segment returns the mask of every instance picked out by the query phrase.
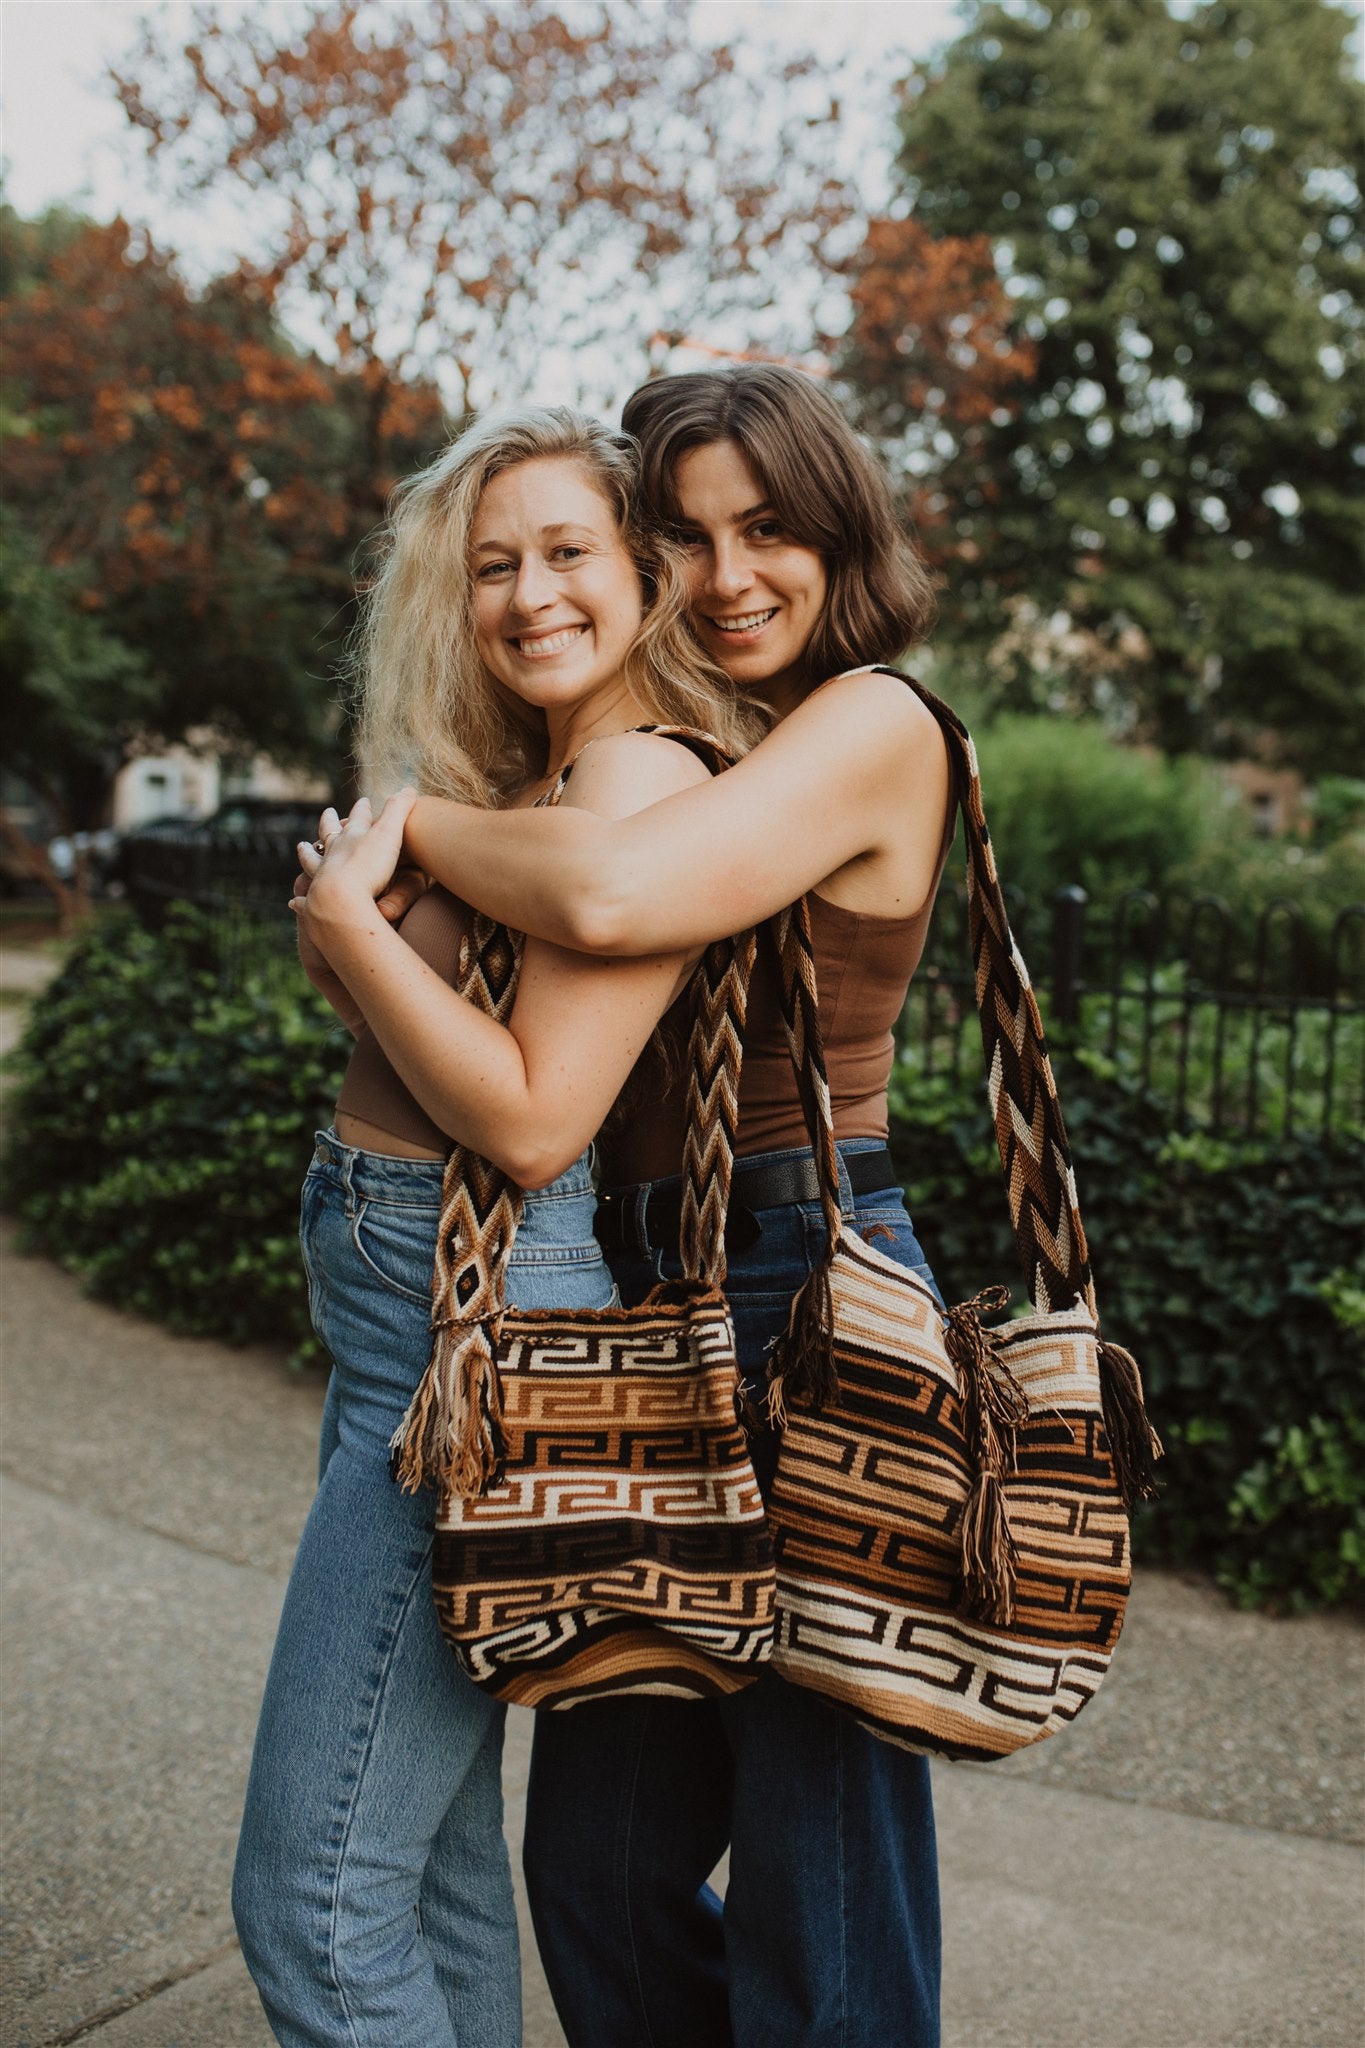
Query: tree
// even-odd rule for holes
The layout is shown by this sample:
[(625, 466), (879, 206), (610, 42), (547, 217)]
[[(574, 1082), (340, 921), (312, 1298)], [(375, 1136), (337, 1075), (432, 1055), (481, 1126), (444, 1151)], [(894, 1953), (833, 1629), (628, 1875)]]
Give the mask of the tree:
[[(1209, 0), (1174, 17), (1159, 0), (1093, 0), (1067, 5), (980, 6), (942, 60), (916, 71), (903, 109), (900, 178), (917, 227), (937, 244), (987, 235), (1015, 316), (1012, 334), (1037, 353), (1033, 382), (935, 452), (934, 483), (952, 514), (945, 624), (950, 636), (992, 656), (1000, 693), (1017, 704), (1062, 685), (1062, 701), (1097, 703), (1173, 751), (1275, 732), (1282, 755), (1314, 769), (1365, 743), (1359, 670), (1365, 611), (1358, 593), (1362, 531), (1360, 102), (1342, 56), (1349, 20), (1320, 0)], [(888, 427), (876, 366), (852, 360), (873, 424)], [(906, 432), (910, 393), (888, 423)]]
[(332, 677), (350, 619), (354, 550), (376, 521), (392, 477), (442, 438), (440, 408), (429, 386), (393, 391), (380, 425), (392, 470), (375, 474), (363, 460), (372, 417), (365, 385), (301, 354), (280, 336), (265, 300), (234, 279), (191, 294), (171, 259), (121, 221), (101, 226), (69, 220), (44, 238), (9, 215), (0, 225), (18, 253), (7, 269), (20, 288), (0, 309), (5, 332), (7, 667), (23, 680), (35, 747), (26, 776), (50, 794), (69, 827), (97, 824), (110, 777), (131, 750), (208, 731), (220, 745), (316, 762), (336, 757)]
[(910, 496), (918, 537), (928, 557), (939, 567), (976, 559), (979, 549), (969, 534), (957, 531), (951, 502), (934, 475), (950, 455), (969, 462), (978, 458), (984, 429), (1013, 416), (1037, 367), (1037, 348), (1015, 328), (1012, 305), (999, 278), (989, 237), (933, 237), (913, 216), (889, 215), (870, 220), (864, 245), (848, 265), (852, 319), (839, 347), (840, 374), (855, 386), (860, 422), (887, 444), (908, 476), (922, 480)]
[(722, 318), (737, 308), (770, 325), (777, 305), (816, 297), (823, 281), (817, 258), (850, 209), (847, 191), (825, 168), (839, 109), (810, 59), (758, 73), (693, 34), (690, 4), (661, 8), (648, 1), (420, 0), (379, 10), (338, 3), (240, 13), (200, 8), (193, 40), (181, 48), (154, 24), (115, 81), (130, 122), (147, 143), (150, 163), (181, 196), (215, 190), (248, 202), (259, 250), (248, 272), (266, 297), (323, 329), (342, 369), (364, 375), (378, 406), (396, 380), (440, 372), (453, 412), (523, 396), (551, 356), (583, 392), (614, 390), (633, 356), (644, 374), (649, 333)]
[[(122, 737), (136, 730), (154, 704), (154, 688), (139, 658), (84, 608), (72, 573), (50, 570), (10, 509), (0, 505), (0, 752), (8, 771), (39, 796), (61, 832), (72, 836), (95, 820), (122, 752)], [(0, 832), (29, 873), (51, 892), (66, 923), (74, 922), (85, 908), (87, 877), (80, 861), (72, 884), (57, 871), (43, 844), (31, 842), (6, 813), (0, 809)]]

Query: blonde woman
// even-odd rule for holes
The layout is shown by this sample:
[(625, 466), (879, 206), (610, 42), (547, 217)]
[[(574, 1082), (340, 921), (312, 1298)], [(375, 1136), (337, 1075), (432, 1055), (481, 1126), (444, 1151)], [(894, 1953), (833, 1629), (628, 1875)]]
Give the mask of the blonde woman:
[[(331, 1131), (321, 1134), (302, 1198), (302, 1242), (315, 1327), (334, 1364), (323, 1429), (320, 1482), (287, 1592), (258, 1731), (233, 1891), (243, 1949), (279, 2042), (370, 2048), (514, 2048), (520, 2038), (519, 1958), (499, 1782), (504, 1710), (465, 1680), (438, 1632), (429, 1592), (433, 1496), (402, 1492), (389, 1477), (390, 1446), (428, 1361), (431, 1284), (446, 1151), (452, 1138), (491, 1159), (529, 1192), (509, 1271), (508, 1297), (520, 1306), (602, 1307), (613, 1298), (612, 1278), (593, 1237), (594, 1202), (584, 1152), (690, 968), (683, 950), (630, 960), (591, 960), (540, 940), (527, 943), (514, 1011), (506, 1028), (464, 1003), (452, 988), (466, 912), (454, 896), (432, 888), (395, 929), (375, 908), (395, 865), (414, 792), (406, 788), (375, 815), (363, 800), (345, 825), (324, 814), (324, 855), (297, 907), (306, 970), (357, 1036)], [(707, 777), (688, 748), (632, 728), (653, 723), (698, 725), (741, 747), (749, 729), (725, 683), (685, 629), (686, 586), (671, 552), (642, 522), (633, 446), (577, 414), (537, 410), (476, 427), (400, 491), (362, 633), (363, 751), (381, 786), (414, 777), (422, 791), (489, 807), (531, 805), (576, 758), (564, 801), (614, 819)]]

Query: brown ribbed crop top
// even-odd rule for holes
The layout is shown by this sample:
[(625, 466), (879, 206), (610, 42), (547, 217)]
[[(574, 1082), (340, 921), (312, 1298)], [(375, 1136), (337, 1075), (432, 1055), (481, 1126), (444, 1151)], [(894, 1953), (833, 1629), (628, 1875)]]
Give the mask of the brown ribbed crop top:
[[(439, 1130), (402, 1082), (382, 1048), (368, 1029), (360, 1031), (335, 1105), (339, 1113), (352, 1115), (387, 1133), (440, 1155), (448, 1149), (451, 1137)], [(457, 977), (459, 949), (470, 919), (468, 905), (438, 886), (434, 886), (415, 902), (398, 926), (403, 938), (445, 981), (453, 984)]]

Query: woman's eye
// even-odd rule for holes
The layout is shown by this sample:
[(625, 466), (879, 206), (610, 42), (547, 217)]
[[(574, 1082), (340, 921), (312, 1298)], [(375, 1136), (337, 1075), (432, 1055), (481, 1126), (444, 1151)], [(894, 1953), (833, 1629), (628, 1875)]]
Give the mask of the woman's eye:
[(581, 546), (573, 544), (565, 544), (555, 550), (556, 559), (573, 563), (585, 555), (587, 551)]
[(514, 572), (514, 565), (506, 561), (492, 561), (480, 566), (476, 573), (476, 580), (483, 582), (496, 580)]
[(678, 531), (674, 537), (677, 545), (689, 552), (695, 552), (701, 549), (705, 544), (705, 537), (699, 533), (688, 531)]
[(783, 538), (783, 529), (776, 519), (765, 519), (756, 522), (750, 530), (751, 537), (760, 540), (774, 540)]

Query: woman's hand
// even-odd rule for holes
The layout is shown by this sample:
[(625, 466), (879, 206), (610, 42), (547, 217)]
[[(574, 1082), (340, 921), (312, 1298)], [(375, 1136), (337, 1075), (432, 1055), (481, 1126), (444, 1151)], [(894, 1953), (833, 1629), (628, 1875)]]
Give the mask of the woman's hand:
[(313, 849), (299, 848), (308, 884), (299, 903), (299, 914), (305, 919), (316, 942), (321, 943), (326, 924), (361, 911), (367, 913), (392, 886), (401, 861), (404, 825), (417, 794), (408, 788), (389, 798), (376, 817), (369, 799), (361, 797), (343, 825), (334, 809), (324, 810), (320, 822), (321, 858)]
[[(389, 924), (398, 926), (412, 906), (431, 888), (431, 878), (416, 866), (404, 861), (396, 870), (388, 886), (375, 901), (375, 907)], [(321, 865), (322, 855), (312, 842), (301, 842), (296, 846), (301, 868), (295, 877), (288, 907), (297, 914), (302, 908), (313, 879)]]

